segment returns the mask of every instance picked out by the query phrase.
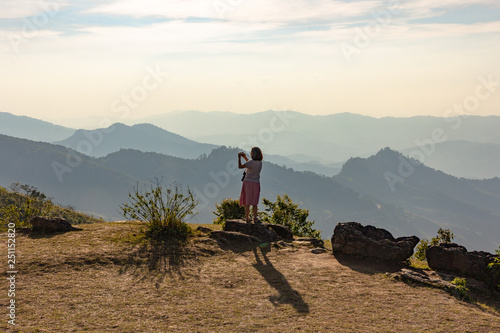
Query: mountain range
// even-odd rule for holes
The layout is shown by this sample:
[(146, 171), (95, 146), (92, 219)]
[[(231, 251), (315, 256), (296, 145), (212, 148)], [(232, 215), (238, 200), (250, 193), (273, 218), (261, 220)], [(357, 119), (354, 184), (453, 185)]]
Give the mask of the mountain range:
[[(315, 227), (323, 231), (323, 238), (330, 237), (337, 222), (356, 221), (381, 227), (391, 231), (395, 236), (414, 235), (428, 238), (435, 235), (440, 226), (451, 229), (461, 244), (473, 249), (492, 251), (498, 247), (500, 212), (500, 185), (498, 179), (482, 180), (458, 179), (405, 158), (401, 153), (387, 148), (368, 158), (354, 158), (347, 162), (338, 176), (328, 177), (309, 172), (301, 172), (266, 161), (262, 175), (262, 197), (275, 200), (277, 195), (287, 194), (302, 207), (310, 210), (310, 218), (316, 221)], [(147, 186), (158, 179), (165, 185), (175, 183), (192, 190), (200, 202), (197, 216), (194, 222), (211, 223), (216, 203), (227, 197), (238, 198), (241, 185), (241, 171), (236, 169), (236, 157), (239, 149), (220, 147), (194, 159), (189, 159), (131, 149), (123, 149), (99, 158), (89, 156), (63, 146), (0, 135), (0, 185), (7, 186), (14, 182), (26, 183), (37, 187), (63, 205), (71, 205), (80, 211), (92, 213), (110, 220), (122, 219), (119, 212), (119, 205), (128, 201), (128, 194), (136, 186)], [(409, 163), (413, 169), (411, 173), (406, 169), (409, 165), (403, 163)]]
[(185, 138), (179, 135), (172, 133), (150, 124), (140, 124), (129, 126), (120, 123), (116, 123), (106, 128), (101, 128), (93, 130), (77, 130), (72, 136), (61, 141), (55, 142), (55, 144), (59, 144), (93, 157), (102, 157), (122, 149), (135, 149), (147, 152), (155, 152), (183, 158), (196, 158), (200, 155), (210, 153), (217, 145), (199, 143)]
[(312, 116), (290, 111), (269, 111), (244, 115), (225, 112), (209, 112), (185, 111), (140, 119), (141, 123), (130, 126), (118, 123), (110, 127), (91, 130), (77, 130), (51, 124), (40, 120), (0, 112), (0, 134), (40, 141), (60, 144), (95, 157), (101, 157), (116, 151), (129, 148), (167, 154), (179, 157), (194, 158), (218, 146), (230, 146), (248, 149), (255, 145), (260, 146), (266, 154), (268, 161), (289, 167), (297, 171), (311, 171), (322, 175), (333, 176), (340, 172), (343, 163), (352, 157), (369, 157), (386, 146), (421, 160), (426, 165), (457, 177), (484, 179), (500, 176), (500, 135), (497, 130), (500, 125), (500, 117), (465, 116), (449, 118), (425, 117), (395, 118), (391, 117), (375, 118), (348, 113), (323, 116)]

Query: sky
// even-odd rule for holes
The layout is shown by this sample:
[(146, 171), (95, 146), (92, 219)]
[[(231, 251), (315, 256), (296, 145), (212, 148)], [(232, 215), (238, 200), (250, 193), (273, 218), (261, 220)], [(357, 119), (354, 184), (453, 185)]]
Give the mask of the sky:
[(84, 124), (83, 118), (97, 122), (101, 118), (124, 120), (138, 119), (167, 112), (190, 110), (253, 113), (268, 110), (290, 110), (316, 115), (350, 112), (376, 117), (430, 115), (440, 117), (464, 114), (500, 115), (500, 33), (500, 0), (414, 0), (410, 1), (350, 0), (75, 0), (0, 0), (0, 111), (42, 119), (66, 125)]

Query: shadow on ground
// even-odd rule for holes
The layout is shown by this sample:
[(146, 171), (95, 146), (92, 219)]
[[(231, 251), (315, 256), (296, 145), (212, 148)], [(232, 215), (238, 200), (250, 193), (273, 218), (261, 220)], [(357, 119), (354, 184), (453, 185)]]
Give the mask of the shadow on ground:
[(144, 280), (150, 277), (155, 277), (158, 283), (162, 282), (166, 275), (176, 275), (182, 278), (183, 274), (182, 268), (196, 260), (197, 256), (195, 251), (188, 244), (180, 243), (176, 241), (157, 241), (155, 242), (148, 242), (138, 245), (132, 250), (123, 266), (120, 270), (120, 274), (130, 273), (142, 280)]
[[(309, 305), (304, 301), (299, 292), (293, 289), (284, 275), (275, 268), (267, 256), (267, 252), (269, 252), (269, 247), (262, 248), (258, 247), (254, 247), (253, 250), (255, 256), (256, 262), (253, 266), (264, 278), (270, 286), (277, 290), (279, 294), (278, 296), (269, 296), (269, 299), (274, 306), (278, 306), (282, 304), (291, 304), (298, 313), (309, 313)], [(259, 248), (264, 261), (262, 261), (258, 253)]]
[(393, 263), (381, 261), (375, 259), (369, 258), (365, 258), (357, 256), (341, 254), (338, 253), (333, 255), (341, 265), (346, 266), (358, 272), (366, 274), (393, 273), (398, 272), (401, 268), (406, 267), (403, 263)]

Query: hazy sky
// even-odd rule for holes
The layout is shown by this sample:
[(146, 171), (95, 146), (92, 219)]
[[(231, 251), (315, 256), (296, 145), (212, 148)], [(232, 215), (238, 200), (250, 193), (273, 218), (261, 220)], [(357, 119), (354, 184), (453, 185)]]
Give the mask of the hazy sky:
[(423, 115), (446, 116), (463, 112), (480, 115), (500, 114), (500, 86), (495, 86), (500, 79), (500, 0), (414, 0), (410, 1), (346, 0), (99, 0), (0, 0), (0, 111), (65, 123), (63, 119), (83, 117), (132, 119), (178, 110), (223, 111), (251, 113), (267, 110), (292, 110), (312, 114), (351, 112), (377, 117)]

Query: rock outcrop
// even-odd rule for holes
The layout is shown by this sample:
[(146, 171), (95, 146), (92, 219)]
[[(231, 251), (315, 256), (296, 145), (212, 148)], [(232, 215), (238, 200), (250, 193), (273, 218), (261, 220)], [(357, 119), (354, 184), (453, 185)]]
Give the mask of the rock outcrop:
[(237, 232), (248, 235), (254, 236), (262, 242), (273, 242), (278, 241), (281, 239), (276, 232), (270, 227), (266, 224), (262, 223), (253, 224), (255, 223), (247, 223), (243, 221), (235, 220), (227, 220), (224, 227), (224, 231), (228, 231)]
[(375, 258), (387, 261), (400, 262), (409, 258), (413, 253), (414, 248), (419, 241), (419, 238), (415, 236), (394, 238), (391, 233), (384, 229), (378, 228), (370, 225), (364, 226), (356, 222), (347, 222), (343, 223), (338, 223), (335, 229), (331, 240), (334, 253), (340, 253)]
[(82, 230), (72, 226), (65, 218), (53, 217), (47, 217), (39, 216), (33, 218), (30, 222), (31, 226), (32, 226), (31, 230), (35, 232), (49, 233), (64, 232), (78, 230)]
[(476, 251), (468, 252), (465, 247), (454, 243), (444, 243), (436, 246), (432, 246), (427, 249), (426, 255), (429, 267), (434, 270), (441, 270), (458, 273), (477, 278), (493, 286), (500, 284), (500, 276), (494, 276), (488, 268), (488, 264), (493, 262), (496, 256), (490, 253), (481, 251)]

